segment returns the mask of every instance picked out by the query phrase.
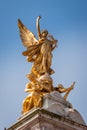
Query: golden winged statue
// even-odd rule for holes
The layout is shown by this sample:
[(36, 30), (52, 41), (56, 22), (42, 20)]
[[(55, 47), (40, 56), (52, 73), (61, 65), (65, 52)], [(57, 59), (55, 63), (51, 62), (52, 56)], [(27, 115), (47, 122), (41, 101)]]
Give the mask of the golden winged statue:
[(68, 88), (64, 88), (63, 85), (60, 84), (59, 86), (54, 88), (53, 85), (53, 81), (50, 75), (54, 73), (54, 71), (51, 67), (52, 61), (52, 52), (55, 48), (57, 45), (57, 40), (55, 40), (53, 36), (49, 34), (47, 30), (44, 30), (40, 31), (40, 24), (39, 22), (41, 18), (39, 15), (36, 20), (36, 24), (38, 35), (38, 36), (37, 40), (33, 33), (29, 30), (25, 26), (21, 21), (22, 20), (18, 19), (18, 25), (20, 33), (20, 36), (23, 44), (26, 48), (26, 49), (22, 54), (27, 57), (27, 61), (29, 62), (33, 62), (33, 67), (32, 65), (31, 71), (28, 75), (27, 73), (27, 77), (30, 81), (30, 82), (26, 84), (25, 91), (26, 92), (30, 93), (29, 94), (24, 100), (23, 103), (22, 114), (24, 114), (30, 110), (31, 108), (36, 107), (41, 107), (43, 102), (43, 100), (42, 100), (44, 95), (53, 91), (59, 91), (61, 93), (66, 92), (66, 93), (63, 98), (64, 98), (65, 101), (67, 97), (71, 90), (73, 89), (75, 82)]
[(54, 39), (53, 36), (49, 35), (47, 30), (43, 30), (41, 33), (40, 29), (39, 20), (41, 18), (40, 15), (37, 19), (36, 26), (37, 24), (38, 34), (38, 41), (35, 37), (33, 33), (26, 28), (20, 20), (18, 20), (18, 26), (20, 31), (20, 35), (23, 45), (28, 49), (22, 53), (24, 54), (22, 55), (27, 56), (27, 61), (30, 62), (34, 62), (34, 66), (33, 69), (34, 73), (41, 75), (46, 73), (51, 74), (53, 73), (53, 70), (50, 68), (52, 60), (52, 52), (51, 54), (52, 50), (56, 47), (57, 40)]
[(31, 94), (27, 96), (23, 103), (23, 108), (22, 113), (26, 113), (28, 111), (32, 108), (36, 106), (36, 107), (40, 107), (42, 103), (42, 96), (46, 93), (48, 93), (52, 91), (53, 89), (52, 79), (50, 75), (54, 73), (54, 71), (51, 67), (52, 59), (52, 52), (56, 46), (57, 42), (57, 40), (55, 40), (53, 36), (49, 34), (47, 30), (44, 30), (40, 31), (40, 24), (39, 22), (41, 17), (39, 16), (38, 16), (36, 21), (36, 25), (38, 33), (38, 38), (37, 40), (33, 33), (29, 30), (25, 26), (21, 21), (22, 20), (18, 19), (18, 25), (20, 33), (20, 36), (23, 44), (26, 48), (26, 52), (25, 50), (22, 54), (27, 57), (27, 61), (29, 62), (33, 62), (33, 65), (31, 71), (27, 76), (27, 77), (30, 81), (31, 82), (27, 84), (25, 90), (26, 92), (30, 92)]

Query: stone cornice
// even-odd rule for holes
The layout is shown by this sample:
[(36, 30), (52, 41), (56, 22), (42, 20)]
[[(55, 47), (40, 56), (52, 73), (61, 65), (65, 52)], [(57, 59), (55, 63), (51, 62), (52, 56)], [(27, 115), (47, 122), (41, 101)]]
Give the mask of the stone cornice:
[(86, 130), (87, 128), (87, 126), (82, 124), (77, 123), (71, 120), (67, 119), (64, 117), (54, 113), (41, 108), (42, 109), (38, 108), (36, 108), (34, 109), (22, 116), (17, 120), (18, 121), (6, 130), (14, 130), (18, 127), (19, 127), (23, 124), (30, 120), (34, 117), (34, 118), (38, 118), (39, 120), (39, 117), (44, 117), (45, 119), (45, 116), (49, 118), (52, 118), (57, 119), (62, 122), (64, 123), (65, 122), (67, 124), (73, 125), (77, 127), (84, 128), (84, 130)]

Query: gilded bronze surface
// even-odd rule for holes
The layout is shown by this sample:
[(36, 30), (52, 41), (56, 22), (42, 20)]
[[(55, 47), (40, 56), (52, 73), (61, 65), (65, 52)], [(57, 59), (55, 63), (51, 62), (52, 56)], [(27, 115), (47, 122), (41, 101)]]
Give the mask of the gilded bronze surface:
[[(27, 78), (31, 81), (26, 85), (25, 92), (27, 92), (30, 94), (24, 99), (23, 103), (22, 114), (23, 114), (29, 111), (31, 108), (36, 107), (41, 107), (43, 102), (43, 95), (44, 95), (51, 92), (52, 91), (56, 90), (60, 92), (64, 92), (63, 91), (59, 89), (58, 90), (53, 87), (53, 81), (51, 77), (51, 76), (54, 72), (55, 71), (51, 68), (52, 60), (52, 52), (55, 48), (57, 45), (57, 40), (55, 40), (53, 36), (49, 34), (47, 30), (45, 30), (41, 31), (40, 28), (40, 23), (39, 23), (41, 18), (39, 15), (36, 20), (36, 25), (38, 33), (38, 39), (36, 39), (36, 38), (32, 32), (28, 30), (25, 26), (21, 21), (22, 20), (18, 19), (18, 25), (20, 33), (20, 36), (23, 44), (26, 48), (26, 49), (22, 54), (27, 57), (27, 61), (29, 62), (33, 62), (33, 67), (32, 65), (31, 71), (28, 75), (27, 73)], [(65, 93), (67, 91), (69, 93), (70, 90), (71, 92), (72, 87), (66, 90), (64, 90)], [(67, 93), (65, 97), (64, 98), (65, 100), (68, 94)]]
[(60, 92), (61, 93), (65, 93), (64, 98), (63, 96), (64, 100), (66, 100), (71, 90), (74, 88), (75, 82), (73, 82), (70, 87), (66, 88), (64, 88), (62, 84), (58, 84), (57, 88), (56, 86), (55, 89), (55, 90)]

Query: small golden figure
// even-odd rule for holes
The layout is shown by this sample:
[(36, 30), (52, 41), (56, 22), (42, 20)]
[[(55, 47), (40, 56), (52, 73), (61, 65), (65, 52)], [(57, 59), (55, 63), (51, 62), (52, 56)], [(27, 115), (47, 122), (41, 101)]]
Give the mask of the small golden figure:
[(64, 100), (66, 100), (71, 90), (74, 88), (75, 82), (73, 82), (70, 87), (66, 88), (64, 88), (62, 84), (58, 84), (58, 85), (55, 89), (55, 90), (60, 92), (61, 93), (65, 93), (64, 98), (63, 96)]

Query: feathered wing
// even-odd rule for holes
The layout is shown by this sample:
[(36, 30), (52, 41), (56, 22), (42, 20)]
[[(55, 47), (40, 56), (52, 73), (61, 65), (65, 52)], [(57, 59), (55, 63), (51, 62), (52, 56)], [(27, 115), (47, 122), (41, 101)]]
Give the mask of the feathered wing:
[(18, 19), (18, 25), (20, 33), (20, 35), (22, 42), (25, 47), (27, 47), (38, 44), (38, 40), (35, 38), (34, 34), (25, 27), (25, 24), (24, 26), (20, 19)]

